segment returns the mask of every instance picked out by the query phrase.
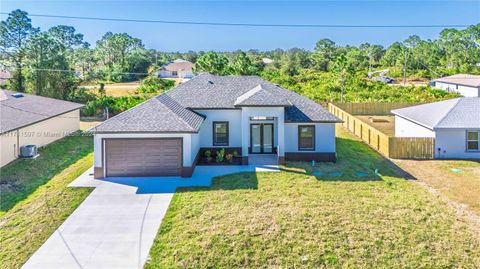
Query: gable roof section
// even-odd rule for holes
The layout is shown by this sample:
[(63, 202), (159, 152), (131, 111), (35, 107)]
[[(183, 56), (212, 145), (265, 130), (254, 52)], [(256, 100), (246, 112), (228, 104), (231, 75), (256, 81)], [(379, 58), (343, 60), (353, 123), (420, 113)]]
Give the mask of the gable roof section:
[(446, 83), (455, 84), (473, 87), (480, 87), (480, 75), (462, 74), (455, 74), (457, 75), (448, 76), (433, 80), (436, 82), (441, 82)]
[(289, 100), (284, 97), (280, 95), (276, 96), (274, 91), (270, 91), (266, 89), (269, 88), (269, 85), (265, 85), (259, 84), (254, 88), (250, 90), (238, 97), (234, 103), (234, 106), (238, 107), (243, 106), (284, 106), (284, 107), (292, 105)]
[(162, 66), (161, 69), (161, 70), (170, 71), (192, 71), (192, 70), (195, 65), (192, 63), (188, 61), (182, 60), (176, 60), (174, 61), (169, 63)]
[(204, 120), (204, 117), (190, 110), (183, 107), (167, 95), (161, 94), (133, 108), (123, 112), (109, 119), (93, 128), (94, 132), (99, 133), (132, 132), (150, 133), (148, 132), (160, 133), (171, 132), (169, 133), (181, 132), (190, 133), (197, 132)]
[[(261, 106), (278, 102), (282, 103), (285, 99), (292, 105), (285, 108), (285, 121), (294, 122), (341, 122), (341, 120), (329, 112), (320, 105), (309, 99), (296, 93), (264, 80), (257, 76), (217, 76), (206, 73), (203, 73), (188, 81), (164, 93), (169, 95), (181, 105), (193, 109), (235, 109), (238, 98), (260, 85), (263, 91), (267, 91), (272, 94), (272, 98), (269, 103), (265, 98), (259, 98), (263, 95), (268, 95), (265, 92), (253, 98), (248, 101), (250, 105), (255, 104)], [(258, 103), (253, 102), (258, 100)]]
[(426, 127), (432, 130), (434, 129), (451, 128), (480, 128), (480, 97), (470, 97), (468, 98), (459, 98), (405, 108), (392, 110), (392, 113)]
[(83, 105), (71, 102), (50, 98), (30, 94), (22, 93), (23, 97), (16, 98), (11, 95), (15, 92), (0, 90), (0, 96), (2, 96), (0, 103), (0, 133), (5, 133), (11, 131), (66, 113), (83, 107)]

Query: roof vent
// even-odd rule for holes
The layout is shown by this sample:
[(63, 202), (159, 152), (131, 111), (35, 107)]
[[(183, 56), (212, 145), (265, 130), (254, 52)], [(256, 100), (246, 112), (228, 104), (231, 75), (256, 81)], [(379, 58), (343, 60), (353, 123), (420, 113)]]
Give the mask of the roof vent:
[(20, 98), (25, 96), (21, 93), (12, 93), (11, 96), (16, 98)]
[(213, 85), (215, 83), (213, 81), (209, 80), (208, 83)]

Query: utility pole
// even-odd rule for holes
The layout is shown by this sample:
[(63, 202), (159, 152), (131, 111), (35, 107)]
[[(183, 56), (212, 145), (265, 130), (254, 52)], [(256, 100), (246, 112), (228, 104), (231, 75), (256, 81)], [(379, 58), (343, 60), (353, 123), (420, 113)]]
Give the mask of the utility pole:
[(405, 87), (406, 83), (406, 70), (407, 58), (406, 53), (406, 49), (405, 47), (404, 54), (404, 63), (403, 74), (404, 72), (403, 77), (403, 84)]

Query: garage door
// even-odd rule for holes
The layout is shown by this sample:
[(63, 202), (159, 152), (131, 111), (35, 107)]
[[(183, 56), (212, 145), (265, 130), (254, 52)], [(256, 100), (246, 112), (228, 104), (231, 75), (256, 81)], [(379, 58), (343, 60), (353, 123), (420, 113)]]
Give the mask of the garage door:
[(106, 173), (106, 177), (146, 176), (178, 176), (181, 174), (182, 160), (182, 140), (175, 138), (173, 139), (109, 139), (105, 140), (105, 151)]

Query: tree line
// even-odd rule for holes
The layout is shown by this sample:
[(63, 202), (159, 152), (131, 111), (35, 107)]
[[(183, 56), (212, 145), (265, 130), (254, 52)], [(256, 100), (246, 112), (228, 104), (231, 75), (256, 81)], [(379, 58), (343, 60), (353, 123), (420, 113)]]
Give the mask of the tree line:
[[(77, 32), (73, 26), (59, 25), (43, 31), (32, 24), (27, 12), (15, 9), (0, 25), (0, 65), (12, 72), (12, 77), (9, 81), (7, 87), (15, 91), (26, 92), (68, 100), (78, 94), (80, 84), (88, 82), (118, 82), (142, 79), (154, 73), (162, 65), (178, 58), (194, 62), (196, 72), (208, 72), (221, 75), (259, 75), (300, 92), (308, 92), (316, 98), (323, 98), (337, 100), (348, 96), (348, 92), (357, 89), (382, 87), (364, 80), (368, 72), (389, 68), (389, 76), (400, 77), (405, 73), (411, 78), (426, 79), (456, 73), (479, 73), (480, 53), (480, 24), (473, 25), (465, 29), (444, 29), (436, 40), (425, 40), (413, 35), (401, 42), (396, 42), (387, 47), (366, 43), (356, 46), (342, 46), (329, 39), (320, 39), (312, 51), (296, 48), (286, 50), (280, 49), (265, 51), (254, 50), (226, 52), (162, 52), (146, 48), (140, 39), (125, 33), (116, 33), (108, 32), (92, 46), (84, 40), (84, 35)], [(374, 95), (364, 98), (358, 97), (353, 99), (371, 99)], [(391, 100), (377, 95), (382, 100)], [(319, 86), (317, 93), (313, 87)]]

